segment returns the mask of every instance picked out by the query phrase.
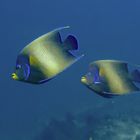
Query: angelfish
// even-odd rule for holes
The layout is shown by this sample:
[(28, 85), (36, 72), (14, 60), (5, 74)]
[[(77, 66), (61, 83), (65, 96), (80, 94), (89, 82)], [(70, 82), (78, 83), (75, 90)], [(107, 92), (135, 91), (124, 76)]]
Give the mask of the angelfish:
[(63, 27), (54, 30), (46, 34), (41, 36), (38, 38), (34, 40), (29, 44), (23, 48), (17, 57), (16, 65), (15, 67), (15, 71), (12, 75), (13, 80), (17, 80), (30, 83), (39, 84), (46, 82), (53, 78), (61, 72), (63, 71), (74, 63), (82, 57), (84, 55), (82, 55), (78, 57), (73, 54), (73, 51), (78, 49), (78, 45), (77, 40), (73, 35), (69, 35), (63, 42), (62, 40), (59, 31), (66, 28), (70, 28), (68, 27)]
[(90, 64), (88, 73), (81, 78), (81, 82), (85, 85), (90, 89), (96, 93), (104, 97), (109, 98), (116, 96), (129, 94), (130, 93), (135, 93), (140, 91), (139, 85), (140, 81), (140, 66), (136, 65), (132, 65), (127, 63), (127, 62), (115, 60), (99, 60), (91, 63)]

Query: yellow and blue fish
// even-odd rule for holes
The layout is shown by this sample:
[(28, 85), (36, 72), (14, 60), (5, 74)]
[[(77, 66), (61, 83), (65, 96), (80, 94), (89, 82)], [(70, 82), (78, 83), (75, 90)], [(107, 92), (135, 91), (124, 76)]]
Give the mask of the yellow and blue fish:
[(86, 75), (81, 78), (81, 82), (85, 85), (90, 89), (96, 93), (104, 97), (110, 98), (114, 96), (124, 95), (140, 91), (140, 89), (138, 85), (140, 82), (140, 66), (136, 65), (131, 65), (126, 62), (122, 61), (112, 60), (99, 60), (92, 62), (89, 66), (89, 71)]
[(19, 54), (17, 58), (16, 64), (15, 71), (12, 75), (13, 80), (17, 80), (30, 83), (39, 84), (43, 83), (48, 81), (67, 68), (77, 61), (81, 56), (79, 57), (75, 56), (72, 52), (73, 50), (77, 50), (78, 49), (78, 45), (77, 40), (73, 35), (69, 35), (63, 42), (62, 40), (59, 31), (69, 27), (63, 27), (54, 30), (46, 34), (41, 36), (33, 41), (24, 48), (23, 49)]

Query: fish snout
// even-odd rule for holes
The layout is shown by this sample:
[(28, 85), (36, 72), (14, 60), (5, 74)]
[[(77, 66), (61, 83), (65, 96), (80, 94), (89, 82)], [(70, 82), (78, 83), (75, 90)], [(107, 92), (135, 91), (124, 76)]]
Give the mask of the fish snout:
[(87, 84), (87, 80), (85, 76), (84, 75), (81, 79), (81, 81), (83, 84)]
[(18, 80), (18, 75), (17, 77), (16, 73), (12, 73), (11, 78), (15, 80)]

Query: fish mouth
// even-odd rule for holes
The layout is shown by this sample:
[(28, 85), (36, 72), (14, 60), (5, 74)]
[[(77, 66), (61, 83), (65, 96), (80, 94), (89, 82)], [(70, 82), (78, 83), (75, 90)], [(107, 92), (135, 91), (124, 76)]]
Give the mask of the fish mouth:
[(12, 73), (11, 78), (15, 80), (18, 80), (19, 79), (17, 75), (15, 74), (17, 73)]
[(83, 84), (87, 84), (87, 80), (85, 76), (84, 75), (81, 79), (81, 81)]

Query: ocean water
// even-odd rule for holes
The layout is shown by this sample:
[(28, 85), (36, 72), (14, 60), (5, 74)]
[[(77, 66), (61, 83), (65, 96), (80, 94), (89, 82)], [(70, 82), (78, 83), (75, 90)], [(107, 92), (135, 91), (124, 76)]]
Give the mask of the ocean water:
[[(140, 50), (140, 1), (136, 0), (106, 0), (85, 0), (87, 1), (73, 0), (69, 1), (63, 0), (26, 0), (22, 1), (16, 0), (4, 0), (0, 2), (0, 38), (1, 43), (0, 48), (1, 49), (0, 62), (1, 67), (0, 72), (1, 77), (0, 80), (0, 140), (140, 140), (140, 101), (140, 94), (138, 93), (112, 99), (106, 99), (91, 91), (81, 84), (80, 81), (81, 76), (86, 73), (90, 62), (101, 59), (111, 59), (124, 60), (136, 64), (140, 64), (139, 58)], [(77, 37), (79, 44), (79, 50), (78, 54), (86, 54), (83, 58), (52, 80), (47, 83), (40, 85), (33, 85), (15, 81), (11, 79), (10, 75), (13, 71), (18, 53), (26, 45), (31, 41), (39, 36), (56, 28), (65, 26), (69, 25), (71, 28), (63, 32), (61, 36), (66, 37), (67, 34), (73, 34)]]

